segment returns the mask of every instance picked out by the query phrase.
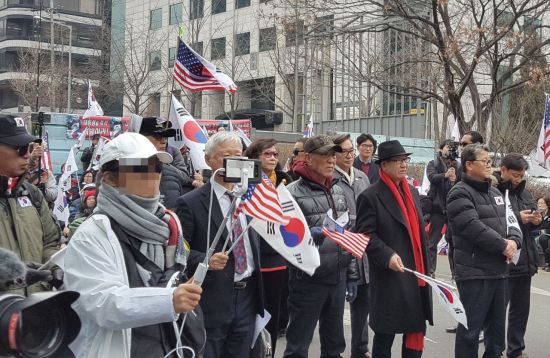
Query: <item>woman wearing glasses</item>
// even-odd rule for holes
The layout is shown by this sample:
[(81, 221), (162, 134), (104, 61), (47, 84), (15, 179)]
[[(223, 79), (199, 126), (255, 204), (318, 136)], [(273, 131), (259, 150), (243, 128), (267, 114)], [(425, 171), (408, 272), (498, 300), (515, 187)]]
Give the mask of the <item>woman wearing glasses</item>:
[[(265, 309), (271, 314), (271, 318), (266, 328), (269, 332), (271, 336), (273, 354), (275, 351), (277, 338), (279, 330), (279, 318), (285, 306), (288, 293), (287, 286), (288, 279), (287, 268), (287, 264), (284, 258), (279, 254), (263, 239), (260, 240), (260, 258), (262, 278), (264, 283)], [(258, 139), (249, 146), (243, 154), (252, 159), (257, 159), (261, 161), (261, 167), (263, 174), (268, 177), (270, 181), (275, 187), (282, 183), (288, 185), (292, 180), (289, 174), (277, 169), (279, 154), (275, 146), (277, 142), (273, 139)]]

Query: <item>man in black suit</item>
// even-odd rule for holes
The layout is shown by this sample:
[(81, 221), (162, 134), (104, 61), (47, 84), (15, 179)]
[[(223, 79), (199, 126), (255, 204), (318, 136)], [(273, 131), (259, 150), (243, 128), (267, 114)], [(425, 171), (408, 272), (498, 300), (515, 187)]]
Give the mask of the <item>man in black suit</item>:
[[(205, 358), (232, 357), (238, 358), (249, 357), (256, 314), (263, 314), (264, 310), (262, 281), (259, 269), (259, 241), (256, 233), (251, 230), (247, 232), (229, 255), (221, 251), (226, 240), (237, 237), (239, 231), (246, 226), (246, 217), (241, 213), (235, 226), (230, 230), (230, 224), (226, 227), (209, 264), (209, 270), (203, 283), (203, 293), (201, 307), (203, 311), (207, 338)], [(198, 264), (204, 261), (208, 246), (212, 242), (223, 219), (230, 207), (233, 184), (224, 182), (222, 176), (218, 175), (207, 184), (180, 197), (177, 202), (177, 213), (182, 224), (183, 234), (190, 244), (190, 255), (188, 260), (189, 272), (194, 272)], [(242, 145), (239, 137), (230, 132), (219, 132), (210, 138), (205, 149), (205, 158), (213, 172), (222, 167), (224, 157), (242, 156)], [(208, 240), (208, 224), (210, 196), (214, 192), (212, 204), (210, 236)]]
[(357, 137), (356, 141), (359, 151), (359, 155), (355, 158), (353, 166), (357, 169), (363, 171), (367, 176), (371, 184), (375, 184), (379, 179), (379, 171), (380, 167), (375, 160), (375, 155), (377, 148), (377, 142), (371, 134), (365, 134), (363, 133)]
[(368, 234), (371, 238), (366, 250), (370, 265), (371, 307), (369, 323), (375, 333), (372, 348), (372, 356), (378, 358), (391, 358), (391, 348), (396, 334), (404, 334), (402, 352), (403, 358), (417, 358), (422, 355), (424, 335), (427, 321), (432, 325), (433, 317), (430, 289), (426, 283), (417, 279), (413, 274), (403, 271), (404, 267), (426, 274), (430, 272), (426, 249), (426, 237), (418, 193), (406, 182), (407, 164), (410, 160), (409, 155), (398, 141), (393, 140), (382, 143), (379, 148), (380, 181), (368, 188), (359, 195), (357, 205), (356, 232)]

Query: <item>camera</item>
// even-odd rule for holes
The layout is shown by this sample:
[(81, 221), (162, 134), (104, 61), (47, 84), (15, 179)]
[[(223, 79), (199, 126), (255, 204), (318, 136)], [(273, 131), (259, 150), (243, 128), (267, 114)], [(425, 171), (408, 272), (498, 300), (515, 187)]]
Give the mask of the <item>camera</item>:
[(460, 156), (459, 151), (459, 143), (455, 141), (453, 141), (448, 144), (448, 152), (445, 158), (451, 160), (457, 160), (459, 157)]
[(224, 157), (224, 182), (239, 183), (243, 185), (247, 185), (247, 183), (258, 183), (261, 181), (261, 170), (260, 161), (246, 158), (247, 157)]
[[(81, 327), (80, 319), (71, 306), (79, 297), (79, 293), (71, 291), (58, 291), (54, 292), (44, 292), (33, 294), (28, 297), (4, 292), (0, 292), (0, 357), (42, 358), (55, 357), (74, 357), (68, 346), (77, 336)], [(26, 281), (22, 277), (29, 277), (27, 269), (14, 253), (0, 248), (0, 289), (17, 288)]]

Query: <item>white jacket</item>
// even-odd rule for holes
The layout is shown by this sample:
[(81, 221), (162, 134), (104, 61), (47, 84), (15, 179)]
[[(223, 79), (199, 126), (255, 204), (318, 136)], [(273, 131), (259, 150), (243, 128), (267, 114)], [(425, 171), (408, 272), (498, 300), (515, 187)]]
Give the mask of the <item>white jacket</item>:
[(80, 333), (76, 339), (70, 346), (76, 357), (111, 358), (129, 358), (131, 350), (131, 328), (173, 321), (176, 317), (173, 307), (172, 298), (174, 288), (130, 288), (122, 251), (119, 241), (111, 228), (109, 220), (106, 216), (96, 214), (82, 224), (72, 238), (66, 252), (64, 263), (66, 289), (80, 292), (80, 297), (73, 305), (82, 322)]

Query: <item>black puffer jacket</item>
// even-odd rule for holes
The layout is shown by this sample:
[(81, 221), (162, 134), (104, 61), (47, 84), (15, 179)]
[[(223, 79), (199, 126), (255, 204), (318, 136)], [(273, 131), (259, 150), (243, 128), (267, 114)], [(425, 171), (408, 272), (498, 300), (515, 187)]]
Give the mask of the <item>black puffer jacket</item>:
[[(476, 279), (495, 279), (508, 277), (508, 265), (505, 257), (502, 253), (506, 248), (507, 227), (505, 213), (506, 211), (504, 197), (496, 188), (491, 187), (490, 183), (475, 180), (463, 173), (462, 181), (456, 184), (449, 193), (447, 199), (447, 209), (449, 221), (453, 237), (454, 251), (453, 251), (456, 281), (462, 281)], [(516, 229), (511, 229), (508, 238), (515, 241), (519, 250), (522, 240), (521, 233)]]
[[(339, 215), (346, 211), (348, 207), (343, 191), (337, 184), (336, 180), (332, 181), (330, 192), (327, 192), (322, 186), (303, 177), (287, 186), (289, 191), (300, 207), (305, 217), (309, 227), (322, 227), (328, 211), (330, 208)], [(290, 275), (294, 275), (297, 279), (318, 284), (336, 284), (342, 280), (359, 280), (359, 274), (356, 260), (352, 259), (351, 254), (341, 248), (327, 237), (319, 248), (320, 258), (320, 265), (311, 277), (292, 266), (290, 270)]]
[[(431, 213), (438, 213), (446, 214), (446, 197), (451, 188), (455, 184), (445, 177), (445, 174), (449, 168), (444, 158), (439, 153), (436, 158), (428, 163), (426, 170), (427, 175), (430, 182), (430, 187), (428, 195), (431, 199), (432, 204)], [(457, 169), (456, 160), (455, 163), (455, 169)]]
[(161, 179), (160, 186), (160, 192), (163, 197), (163, 204), (167, 209), (175, 210), (176, 204), (177, 199), (185, 193), (184, 188), (184, 184), (185, 180), (181, 171), (180, 171), (171, 165), (165, 164), (163, 166)]
[(533, 239), (529, 234), (537, 227), (532, 224), (521, 224), (520, 211), (527, 210), (533, 210), (537, 208), (534, 200), (532, 196), (525, 188), (526, 184), (525, 180), (520, 183), (515, 189), (510, 182), (504, 182), (501, 177), (500, 172), (495, 172), (494, 175), (498, 181), (497, 187), (504, 197), (507, 189), (509, 192), (509, 198), (515, 215), (520, 225), (523, 235), (522, 249), (520, 255), (517, 265), (510, 265), (510, 277), (519, 276), (534, 275), (538, 269), (537, 250)]

